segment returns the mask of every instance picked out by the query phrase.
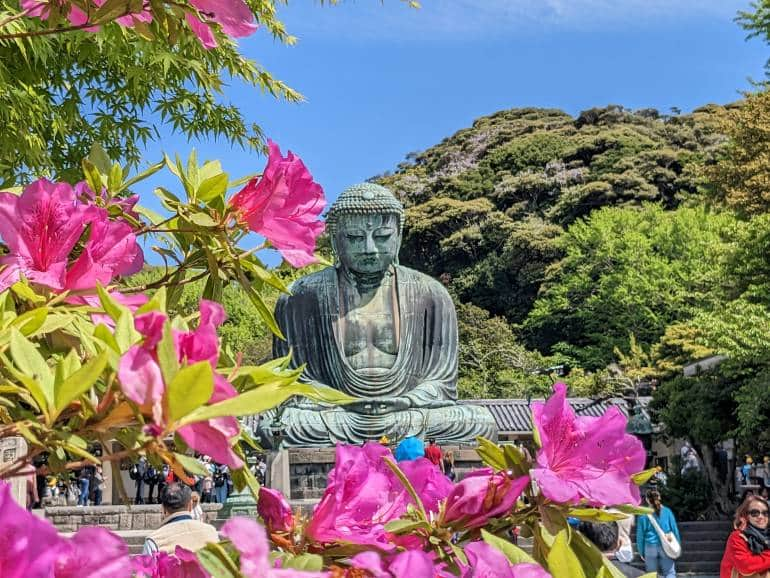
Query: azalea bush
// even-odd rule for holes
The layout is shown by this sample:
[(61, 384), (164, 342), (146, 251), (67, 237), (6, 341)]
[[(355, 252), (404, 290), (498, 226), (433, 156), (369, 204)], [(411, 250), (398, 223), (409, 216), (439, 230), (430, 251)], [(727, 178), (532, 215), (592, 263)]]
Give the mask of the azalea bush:
[[(283, 154), (272, 142), (264, 174), (236, 183), (236, 194), (229, 194), (232, 184), (218, 162), (198, 163), (193, 154), (186, 164), (166, 158), (146, 172), (127, 179), (119, 164), (105, 165), (98, 154), (83, 163), (85, 179), (73, 185), (40, 179), (19, 190), (0, 193), (0, 376), (0, 437), (22, 436), (29, 451), (0, 467), (0, 480), (20, 473), (44, 453), (49, 471), (59, 471), (107, 461), (117, 470), (120, 460), (145, 455), (158, 466), (164, 461), (183, 479), (203, 470), (191, 453), (207, 454), (232, 468), (237, 486), (258, 487), (243, 461), (245, 444), (255, 445), (249, 432), (242, 430), (236, 417), (260, 413), (297, 394), (330, 401), (347, 400), (335, 390), (311, 387), (297, 381), (300, 371), (287, 369), (288, 359), (279, 359), (262, 366), (247, 366), (220, 353), (217, 329), (226, 319), (219, 301), (224, 285), (238, 282), (274, 333), (281, 334), (261, 295), (267, 286), (285, 291), (282, 281), (264, 266), (257, 255), (259, 248), (275, 247), (295, 266), (314, 262), (315, 239), (324, 229), (319, 217), (325, 203), (323, 192), (297, 156)], [(179, 176), (179, 191), (156, 190), (169, 216), (161, 217), (143, 209), (129, 189), (162, 167)], [(152, 283), (133, 287), (129, 276), (144, 266), (142, 239), (146, 237), (166, 264), (164, 275)], [(198, 280), (205, 284), (198, 314), (187, 318), (172, 315), (184, 284)], [(244, 247), (247, 236), (256, 231), (266, 239), (259, 246)], [(100, 445), (101, 457), (92, 450)]]
[[(326, 491), (308, 519), (294, 513), (285, 497), (275, 490), (260, 487), (258, 507), (260, 522), (245, 518), (231, 518), (221, 529), (222, 540), (194, 553), (178, 547), (174, 553), (128, 557), (125, 544), (106, 530), (86, 527), (67, 540), (56, 536), (51, 526), (13, 504), (6, 490), (0, 491), (0, 524), (12, 530), (0, 555), (0, 569), (12, 568), (11, 576), (52, 576), (62, 578), (77, 575), (74, 560), (83, 568), (93, 569), (89, 576), (168, 578), (298, 578), (314, 576), (362, 578), (415, 577), (540, 578), (603, 578), (624, 576), (585, 537), (566, 522), (568, 517), (591, 521), (610, 521), (641, 512), (639, 487), (653, 472), (641, 471), (646, 456), (641, 442), (625, 432), (626, 420), (615, 407), (599, 418), (576, 416), (566, 399), (566, 386), (558, 383), (550, 400), (532, 404), (538, 450), (532, 461), (514, 445), (498, 445), (480, 438), (478, 453), (486, 465), (454, 484), (426, 458), (396, 463), (389, 449), (372, 441), (362, 446), (337, 445), (335, 468), (331, 471)], [(516, 534), (532, 541), (530, 554), (518, 546), (511, 539)], [(24, 546), (36, 541), (35, 536), (46, 537), (45, 548)]]

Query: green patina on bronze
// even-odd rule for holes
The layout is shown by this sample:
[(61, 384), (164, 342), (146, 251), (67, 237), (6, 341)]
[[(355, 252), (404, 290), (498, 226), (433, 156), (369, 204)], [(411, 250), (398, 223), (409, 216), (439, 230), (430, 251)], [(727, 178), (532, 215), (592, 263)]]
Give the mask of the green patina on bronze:
[[(457, 361), (457, 324), (454, 306), (445, 288), (433, 278), (397, 264), (405, 210), (388, 189), (368, 182), (345, 190), (329, 210), (327, 222), (335, 257), (335, 265), (297, 280), (291, 287), (292, 294), (280, 298), (274, 314), (287, 340), (274, 340), (275, 357), (287, 355), (291, 350), (293, 366), (305, 365), (303, 380), (332, 387), (362, 400), (345, 406), (324, 406), (306, 399), (294, 400), (277, 411), (283, 427), (283, 447), (329, 446), (339, 441), (356, 444), (386, 436), (393, 442), (408, 436), (434, 437), (441, 443), (472, 443), (476, 436), (497, 437), (493, 416), (484, 408), (456, 403)], [(263, 417), (262, 442), (269, 447), (274, 442), (268, 426), (274, 422), (275, 411)]]

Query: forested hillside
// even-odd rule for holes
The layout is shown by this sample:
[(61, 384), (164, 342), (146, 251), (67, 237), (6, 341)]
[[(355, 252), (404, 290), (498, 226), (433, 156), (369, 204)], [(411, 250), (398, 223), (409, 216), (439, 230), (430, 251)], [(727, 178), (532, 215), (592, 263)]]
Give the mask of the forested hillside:
[(441, 279), (456, 299), (460, 313), (462, 345), (461, 395), (521, 395), (548, 385), (549, 380), (531, 375), (539, 368), (560, 363), (571, 366), (573, 386), (595, 395), (618, 387), (613, 375), (625, 373), (622, 366), (605, 370), (609, 364), (630, 363), (631, 343), (648, 358), (670, 327), (719, 308), (735, 291), (724, 267), (750, 226), (714, 206), (715, 193), (708, 173), (725, 149), (724, 125), (741, 103), (729, 107), (707, 105), (689, 114), (663, 114), (651, 109), (631, 111), (616, 105), (584, 111), (576, 117), (551, 109), (511, 109), (483, 118), (424, 152), (410, 154), (394, 173), (376, 178), (395, 192), (409, 208), (401, 262)]

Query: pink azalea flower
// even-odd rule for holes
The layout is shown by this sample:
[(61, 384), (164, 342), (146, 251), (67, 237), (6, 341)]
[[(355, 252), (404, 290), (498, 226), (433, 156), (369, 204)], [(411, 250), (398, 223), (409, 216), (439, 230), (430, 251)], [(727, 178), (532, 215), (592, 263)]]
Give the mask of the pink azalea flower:
[[(49, 1), (41, 0), (20, 0), (20, 5), (23, 10), (29, 10), (28, 16), (38, 17), (42, 20), (47, 20), (50, 16)], [(134, 26), (137, 21), (146, 22), (152, 21), (152, 14), (148, 2), (143, 7), (141, 12), (129, 14), (115, 19), (121, 26), (128, 27)], [(70, 5), (70, 10), (67, 17), (72, 26), (80, 26), (88, 22), (88, 17), (86, 13), (78, 7), (74, 5)], [(94, 11), (105, 3), (107, 0), (92, 0), (94, 5)], [(91, 26), (83, 29), (90, 32), (97, 32), (100, 26)]]
[[(163, 399), (166, 389), (155, 350), (162, 337), (163, 326), (167, 318), (165, 314), (155, 311), (135, 317), (135, 327), (144, 337), (144, 343), (131, 347), (121, 358), (118, 371), (122, 389), (127, 398), (140, 405), (142, 410), (151, 414), (160, 432), (166, 423), (163, 407)], [(183, 426), (176, 431), (192, 449), (211, 456), (217, 461), (234, 469), (242, 468), (243, 462), (232, 449), (231, 439), (240, 433), (239, 421), (232, 417), (220, 417)], [(214, 370), (218, 361), (219, 343), (215, 328), (225, 321), (224, 309), (217, 303), (201, 299), (199, 325), (195, 330), (184, 332), (173, 332), (174, 342), (179, 362), (189, 364), (207, 360)], [(208, 402), (213, 403), (235, 396), (237, 392), (229, 382), (220, 375), (215, 373), (215, 388)]]
[(523, 476), (514, 479), (505, 472), (494, 473), (490, 468), (484, 468), (473, 472), (456, 485), (447, 498), (443, 521), (446, 524), (460, 525), (464, 528), (475, 528), (483, 526), (492, 518), (504, 516), (513, 509), (520, 495), (530, 482), (529, 477)]
[(393, 459), (390, 450), (375, 442), (367, 442), (363, 447), (337, 444), (335, 468), (330, 472), (325, 493), (315, 508), (312, 517), (306, 529), (306, 536), (317, 543), (347, 542), (374, 546), (388, 551), (394, 547), (388, 540), (384, 525), (398, 518), (405, 512), (410, 499), (406, 490), (384, 461), (386, 457)]
[[(85, 203), (104, 208), (117, 207), (121, 213), (129, 216), (136, 221), (140, 220), (140, 214), (136, 212), (135, 207), (139, 200), (139, 195), (135, 194), (127, 197), (110, 197), (105, 187), (98, 194), (93, 191), (84, 180), (74, 185), (74, 190), (77, 197)], [(118, 18), (118, 22), (121, 22), (122, 18)], [(134, 18), (132, 16), (123, 18)], [(151, 21), (151, 14), (149, 14), (150, 19)], [(119, 220), (124, 221), (120, 217)]]
[(214, 22), (220, 25), (224, 33), (231, 37), (244, 37), (253, 34), (258, 28), (251, 10), (242, 0), (190, 0), (191, 4), (201, 12), (204, 22), (191, 13), (186, 14), (186, 20), (205, 48), (215, 48), (218, 44), (208, 22)]
[(163, 552), (159, 552), (149, 555), (132, 556), (131, 561), (135, 578), (210, 578), (210, 576), (200, 565), (195, 554), (177, 545), (173, 556)]
[(44, 179), (40, 179), (27, 186), (20, 196), (9, 193), (0, 193), (0, 236), (9, 249), (9, 254), (0, 258), (0, 265), (6, 265), (0, 272), (0, 292), (19, 280), (21, 274), (31, 281), (60, 291), (64, 288), (69, 255), (86, 227), (96, 216), (94, 209), (78, 202), (71, 186), (65, 183), (53, 183)]
[(253, 520), (241, 517), (234, 517), (227, 521), (222, 528), (221, 534), (230, 540), (235, 548), (240, 552), (240, 569), (245, 578), (320, 578), (329, 576), (327, 572), (306, 572), (290, 569), (280, 569), (274, 568), (269, 559), (270, 550), (265, 529), (259, 524)]
[(377, 553), (372, 551), (357, 553), (350, 561), (351, 567), (367, 571), (374, 578), (400, 578), (406, 576), (417, 578), (447, 578), (455, 576), (445, 570), (442, 563), (436, 565), (430, 554), (419, 550), (408, 550), (384, 559)]
[(425, 458), (401, 461), (398, 465), (410, 482), (423, 503), (428, 512), (438, 512), (440, 502), (446, 498), (454, 488), (454, 484), (429, 460)]
[(627, 420), (616, 407), (610, 407), (602, 417), (577, 417), (566, 399), (566, 385), (558, 382), (554, 387), (554, 394), (545, 402), (532, 403), (533, 420), (539, 434), (542, 446), (537, 453), (537, 466), (529, 473), (537, 483), (543, 495), (554, 502), (575, 504), (583, 500), (596, 506), (640, 503), (640, 492), (630, 477), (644, 468), (646, 455), (641, 441), (626, 432)]
[(469, 565), (462, 569), (461, 578), (551, 578), (550, 574), (539, 565), (527, 563), (512, 565), (502, 552), (484, 542), (476, 541), (466, 545), (464, 550), (468, 558)]
[[(125, 306), (133, 313), (148, 301), (147, 295), (139, 293), (135, 294), (123, 294), (116, 290), (109, 291), (110, 296), (118, 303)], [(66, 298), (65, 302), (75, 304), (86, 305), (97, 308), (101, 308), (101, 303), (98, 295), (92, 293), (90, 294), (73, 295)], [(112, 329), (115, 327), (115, 323), (109, 315), (102, 313), (92, 313), (91, 318), (94, 325), (102, 324)]]
[(132, 574), (132, 565), (128, 556), (128, 549), (123, 539), (103, 528), (95, 527), (84, 527), (79, 529), (71, 539), (63, 541), (59, 547), (53, 573), (54, 578), (78, 578), (85, 576), (92, 578), (130, 578)]
[(290, 532), (294, 527), (294, 517), (290, 505), (280, 491), (275, 490), (262, 486), (259, 490), (259, 497), (256, 510), (270, 532)]
[(239, 220), (246, 223), (250, 229), (266, 237), (291, 265), (299, 267), (316, 262), (314, 254), (317, 237), (324, 231), (324, 224), (319, 218), (326, 204), (322, 187), (316, 183), (300, 158), (290, 152), (283, 158), (277, 143), (268, 140), (269, 152), (268, 163), (261, 178), (252, 179), (243, 189), (230, 199), (229, 204), (235, 210)]
[(234, 470), (243, 467), (243, 462), (233, 450), (231, 440), (240, 433), (240, 426), (238, 420), (233, 417), (219, 417), (204, 421), (196, 422), (179, 428), (177, 432), (187, 445), (201, 453), (211, 456), (218, 463), (227, 465)]
[(91, 224), (90, 235), (80, 255), (67, 272), (64, 289), (78, 291), (94, 289), (98, 283), (106, 286), (117, 276), (125, 276), (138, 272), (144, 264), (144, 256), (132, 228), (126, 222), (109, 220), (106, 209), (96, 209), (96, 215)]
[(58, 554), (57, 546), (61, 539), (52, 525), (18, 506), (12, 497), (10, 484), (0, 482), (0, 575), (4, 578), (50, 578), (52, 574), (52, 566)]

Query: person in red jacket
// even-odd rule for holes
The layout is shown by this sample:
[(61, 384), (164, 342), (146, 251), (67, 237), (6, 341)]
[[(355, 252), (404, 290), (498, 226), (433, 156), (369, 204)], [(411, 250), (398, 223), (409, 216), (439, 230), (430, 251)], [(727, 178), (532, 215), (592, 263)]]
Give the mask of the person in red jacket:
[(428, 459), (437, 467), (444, 473), (443, 456), (442, 451), (436, 444), (435, 438), (430, 438), (428, 445), (425, 449), (425, 457)]
[(728, 538), (725, 550), (720, 567), (720, 578), (737, 578), (748, 577), (765, 578), (765, 573), (770, 572), (770, 535), (768, 528), (770, 509), (767, 501), (759, 496), (753, 495), (746, 498), (742, 504), (737, 509), (734, 520), (734, 530)]

